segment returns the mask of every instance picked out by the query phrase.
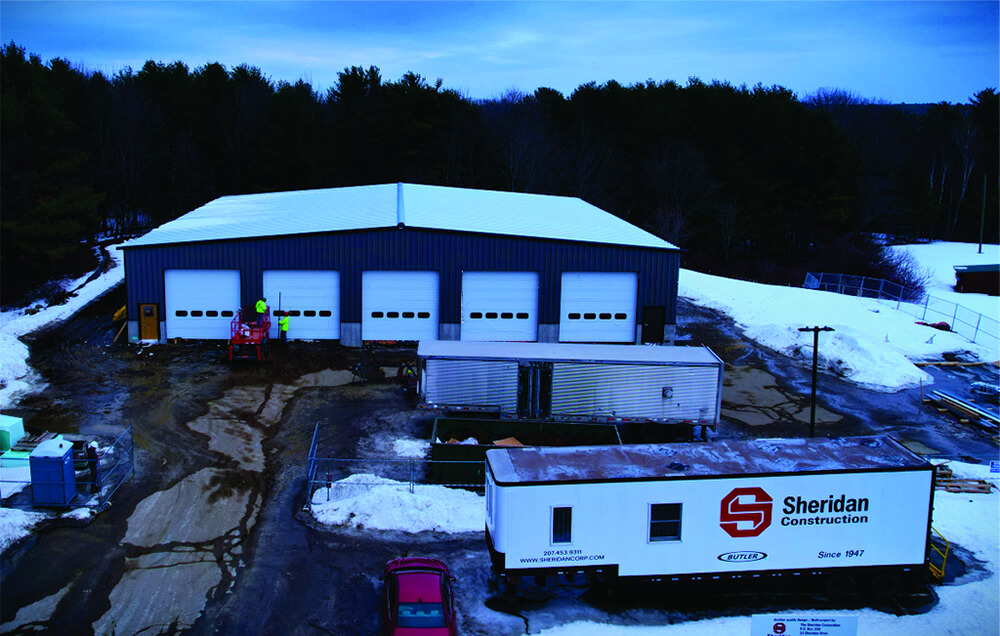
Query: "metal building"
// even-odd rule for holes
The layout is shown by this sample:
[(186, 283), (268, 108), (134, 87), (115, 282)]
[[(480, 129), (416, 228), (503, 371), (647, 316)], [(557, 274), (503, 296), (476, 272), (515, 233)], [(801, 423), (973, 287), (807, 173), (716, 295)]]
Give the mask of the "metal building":
[(367, 341), (465, 340), (628, 343), (673, 341), (680, 251), (675, 246), (577, 198), (407, 184), (378, 185), (221, 197), (124, 245), (130, 340), (227, 339), (235, 311), (265, 296), (272, 311), (289, 313), (291, 339), (332, 339), (353, 347)]

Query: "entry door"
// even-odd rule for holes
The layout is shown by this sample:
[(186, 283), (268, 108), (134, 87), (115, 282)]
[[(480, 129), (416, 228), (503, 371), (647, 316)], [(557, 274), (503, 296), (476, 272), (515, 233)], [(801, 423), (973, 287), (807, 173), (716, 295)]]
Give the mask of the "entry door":
[(638, 274), (630, 272), (567, 272), (562, 275), (559, 340), (563, 342), (587, 342), (606, 343), (635, 341)]
[(439, 293), (439, 275), (437, 271), (364, 271), (362, 275), (362, 340), (418, 341), (438, 339)]
[(289, 314), (289, 339), (340, 339), (340, 287), (339, 272), (327, 270), (264, 270), (263, 275), (263, 289), (272, 313), (270, 337), (275, 338), (279, 337), (278, 312)]
[(140, 314), (139, 323), (140, 340), (159, 340), (159, 313), (157, 304), (139, 304), (139, 311)]
[(462, 312), (461, 339), (469, 341), (537, 341), (537, 318), (539, 287), (539, 278), (537, 272), (464, 272), (462, 278)]
[(662, 344), (664, 340), (665, 323), (666, 315), (666, 307), (662, 306), (646, 306), (643, 308), (642, 341), (643, 344)]
[(240, 270), (193, 270), (165, 270), (164, 275), (167, 338), (215, 339), (229, 339), (232, 319), (240, 307)]

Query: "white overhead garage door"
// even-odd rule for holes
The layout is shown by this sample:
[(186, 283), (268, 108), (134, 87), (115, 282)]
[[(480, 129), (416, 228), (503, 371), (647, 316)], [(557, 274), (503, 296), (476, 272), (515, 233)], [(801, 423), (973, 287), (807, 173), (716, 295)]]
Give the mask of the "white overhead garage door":
[(626, 272), (567, 272), (562, 275), (559, 340), (563, 342), (635, 342), (635, 336), (638, 274)]
[(392, 340), (399, 341), (438, 340), (439, 276), (437, 271), (364, 271), (362, 275), (362, 340)]
[(216, 339), (229, 339), (232, 320), (240, 308), (240, 270), (191, 270), (169, 269), (164, 272), (166, 319), (166, 338)]
[(273, 339), (279, 337), (278, 312), (287, 312), (289, 316), (289, 327), (288, 338), (293, 339), (340, 339), (340, 295), (339, 272), (324, 270), (264, 270), (263, 275), (263, 292), (271, 310), (272, 320), (270, 335)]
[(462, 272), (462, 312), (461, 339), (471, 341), (537, 341), (537, 317), (539, 282), (538, 272)]

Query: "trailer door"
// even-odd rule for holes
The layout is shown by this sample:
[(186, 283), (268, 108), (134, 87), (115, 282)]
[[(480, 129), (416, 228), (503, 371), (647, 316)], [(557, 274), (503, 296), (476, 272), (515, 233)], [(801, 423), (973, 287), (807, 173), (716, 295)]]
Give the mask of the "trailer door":
[(595, 342), (600, 343), (635, 342), (638, 276), (633, 272), (567, 272), (562, 274), (559, 338), (559, 342)]
[(462, 272), (462, 312), (461, 339), (469, 341), (536, 341), (539, 286), (538, 272)]
[(227, 270), (169, 269), (164, 271), (164, 287), (166, 314), (166, 338), (217, 339), (228, 340), (230, 336), (231, 322), (240, 307), (240, 270)]
[[(339, 272), (320, 270), (264, 270), (263, 275), (263, 291), (274, 316), (278, 316), (278, 312), (289, 312), (289, 337), (293, 339), (340, 339), (340, 295)], [(270, 337), (276, 339), (279, 335), (278, 318), (272, 317)]]

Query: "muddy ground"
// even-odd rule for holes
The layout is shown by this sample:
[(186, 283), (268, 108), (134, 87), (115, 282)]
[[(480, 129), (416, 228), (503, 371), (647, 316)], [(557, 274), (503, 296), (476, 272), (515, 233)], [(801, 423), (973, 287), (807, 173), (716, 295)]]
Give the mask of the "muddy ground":
[[(228, 364), (223, 346), (201, 343), (145, 347), (115, 344), (110, 316), (124, 301), (120, 288), (66, 323), (33, 338), (31, 362), (50, 385), (14, 409), (30, 430), (75, 433), (107, 440), (132, 425), (136, 451), (134, 477), (119, 490), (108, 509), (87, 525), (69, 521), (54, 522), (2, 556), (0, 630), (5, 633), (118, 634), (374, 634), (378, 629), (378, 575), (387, 560), (410, 553), (446, 559), (459, 577), (457, 598), (463, 634), (518, 634), (580, 619), (663, 624), (697, 616), (765, 611), (776, 606), (816, 601), (722, 599), (704, 606), (669, 604), (631, 594), (629, 600), (597, 598), (580, 590), (564, 589), (554, 596), (512, 604), (492, 596), (487, 585), (488, 561), (482, 534), (455, 535), (347, 530), (318, 526), (304, 510), (306, 459), (314, 428), (318, 424), (320, 456), (384, 457), (393, 438), (429, 438), (432, 415), (412, 408), (394, 382), (382, 376), (415, 355), (411, 348), (359, 350), (318, 343), (288, 343), (264, 363)], [(685, 343), (706, 343), (727, 362), (723, 423), (712, 437), (735, 438), (806, 436), (809, 429), (809, 371), (742, 339), (729, 321), (682, 302), (679, 334)], [(981, 461), (996, 457), (996, 446), (986, 436), (921, 405), (919, 389), (887, 394), (863, 390), (830, 376), (821, 376), (818, 435), (889, 434), (932, 456)], [(961, 394), (969, 382), (996, 372), (979, 368), (932, 369), (937, 385)], [(362, 386), (350, 371), (360, 362), (369, 381)]]

